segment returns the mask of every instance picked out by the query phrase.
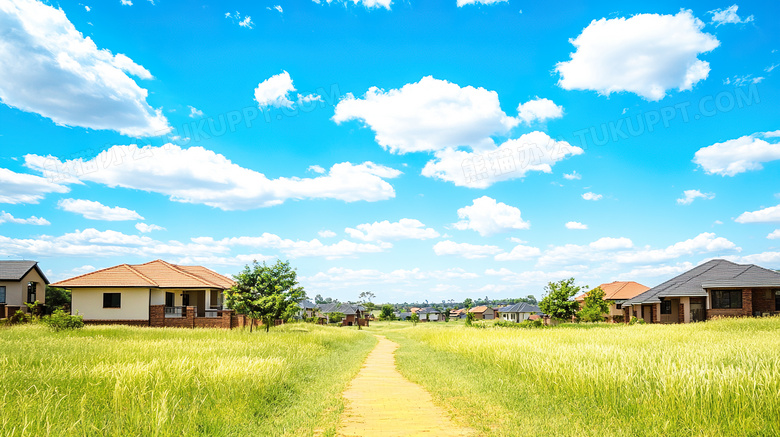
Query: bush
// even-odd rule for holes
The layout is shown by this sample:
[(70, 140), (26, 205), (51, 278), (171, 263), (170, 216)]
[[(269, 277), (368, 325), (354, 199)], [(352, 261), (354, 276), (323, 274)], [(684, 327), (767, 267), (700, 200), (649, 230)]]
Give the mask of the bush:
[(71, 315), (65, 312), (61, 309), (56, 309), (50, 316), (44, 316), (41, 320), (41, 322), (55, 331), (78, 329), (84, 327), (83, 316), (79, 315)]
[(633, 316), (632, 316), (629, 322), (629, 325), (641, 324), (645, 324), (646, 322), (642, 319), (638, 319), (637, 317)]
[(10, 326), (19, 324), (23, 324), (32, 322), (33, 320), (32, 316), (29, 315), (18, 309), (12, 316), (7, 319), (6, 324)]
[(464, 323), (468, 326), (471, 326), (473, 323), (475, 319), (474, 313), (468, 312), (466, 318), (466, 322)]

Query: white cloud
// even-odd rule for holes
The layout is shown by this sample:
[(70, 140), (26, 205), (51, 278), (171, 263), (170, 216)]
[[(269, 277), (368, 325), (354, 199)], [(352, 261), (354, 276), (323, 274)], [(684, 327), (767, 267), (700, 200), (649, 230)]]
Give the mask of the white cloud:
[(585, 200), (593, 201), (597, 201), (603, 198), (603, 195), (594, 193), (592, 192), (587, 192), (581, 195), (581, 197)]
[(326, 171), (324, 168), (318, 165), (312, 165), (308, 167), (308, 170), (312, 171), (316, 173), (321, 174), (325, 173)]
[(768, 251), (760, 253), (737, 257), (731, 257), (727, 258), (735, 262), (742, 263), (755, 264), (763, 266), (771, 266), (771, 268), (780, 269), (780, 252), (778, 251), (772, 252)]
[(128, 6), (132, 6), (133, 4), (131, 0), (120, 0), (121, 4), (124, 5)]
[(324, 230), (318, 232), (318, 235), (323, 238), (332, 238), (337, 236), (338, 235), (334, 232), (330, 230)]
[(312, 285), (318, 289), (323, 288), (329, 289), (352, 288), (360, 286), (383, 284), (403, 284), (412, 285), (419, 288), (421, 281), (438, 280), (468, 280), (478, 278), (478, 275), (459, 268), (455, 268), (444, 270), (425, 271), (419, 268), (409, 269), (399, 269), (387, 272), (374, 269), (353, 269), (341, 267), (334, 267), (323, 272), (319, 272), (311, 276), (301, 278), (302, 283)]
[(495, 256), (495, 260), (500, 261), (504, 261), (527, 260), (537, 257), (541, 255), (541, 250), (535, 247), (519, 244), (512, 249), (510, 253), (500, 253)]
[[(174, 261), (175, 264), (184, 265), (200, 265), (208, 267), (211, 266), (242, 266), (251, 264), (254, 261), (263, 262), (272, 260), (277, 258), (276, 256), (272, 256), (256, 253), (254, 254), (241, 254), (233, 256), (216, 256), (212, 255), (192, 256), (185, 256)], [(229, 277), (231, 275), (225, 275)]]
[(21, 218), (16, 218), (11, 214), (4, 211), (0, 211), (0, 224), (5, 223), (25, 224), (36, 225), (49, 225), (51, 224), (47, 219), (34, 216), (25, 219)]
[(199, 110), (192, 106), (188, 106), (190, 110), (189, 118), (198, 118), (203, 117), (204, 113), (200, 110)]
[(780, 239), (780, 229), (775, 229), (774, 231), (767, 235), (766, 239)]
[(678, 198), (676, 203), (683, 205), (688, 205), (692, 203), (696, 198), (711, 199), (715, 197), (715, 193), (703, 193), (698, 190), (685, 190), (683, 194), (684, 194), (684, 198)]
[(91, 38), (83, 36), (68, 19), (62, 10), (34, 0), (10, 0), (0, 7), (0, 21), (4, 30), (4, 44), (0, 44), (0, 101), (9, 106), (44, 116), (63, 126), (77, 126), (101, 130), (114, 130), (129, 136), (149, 136), (165, 134), (171, 129), (161, 110), (152, 108), (146, 101), (148, 91), (140, 87), (128, 74), (144, 79), (152, 79), (150, 72), (123, 54), (113, 55), (108, 49), (99, 49)]
[(637, 267), (627, 272), (618, 275), (616, 280), (633, 281), (639, 278), (649, 278), (662, 277), (667, 278), (675, 276), (685, 272), (696, 266), (692, 263), (688, 262), (685, 262), (674, 265), (663, 265), (659, 266), (651, 265)]
[(546, 98), (537, 98), (535, 100), (531, 100), (525, 103), (520, 104), (517, 109), (518, 113), (518, 118), (528, 125), (535, 121), (543, 122), (549, 119), (563, 118), (563, 107), (555, 104), (553, 101)]
[[(390, 10), (391, 8), (392, 0), (351, 0), (351, 2), (355, 5), (361, 4), (368, 9), (384, 7), (385, 9)], [(340, 3), (349, 4), (350, 0), (324, 0), (327, 4), (336, 3)], [(314, 3), (320, 4), (322, 0), (313, 0)]]
[[(249, 209), (278, 205), (289, 199), (336, 199), (348, 202), (384, 200), (396, 196), (393, 187), (384, 180), (400, 176), (400, 171), (370, 162), (359, 164), (344, 163), (334, 164), (326, 174), (312, 178), (282, 177), (271, 180), (261, 173), (239, 166), (222, 155), (200, 147), (181, 148), (171, 143), (158, 147), (146, 146), (141, 148), (136, 145), (114, 146), (90, 160), (77, 159), (61, 162), (58, 158), (50, 156), (25, 155), (26, 166), (53, 178), (64, 177), (52, 172), (51, 168), (86, 169), (75, 175), (63, 175), (72, 178), (71, 182), (79, 180), (100, 183), (112, 187), (121, 187), (159, 193), (168, 196), (174, 201), (188, 203), (203, 204), (225, 210)], [(120, 165), (111, 165), (117, 156), (124, 158)]]
[(539, 270), (531, 271), (523, 271), (519, 273), (513, 271), (505, 268), (499, 269), (487, 269), (484, 273), (488, 276), (495, 276), (499, 277), (503, 280), (516, 286), (542, 286), (551, 281), (557, 281), (568, 278), (577, 276), (583, 272), (579, 269), (573, 269), (550, 271), (543, 271)]
[(742, 249), (738, 247), (734, 243), (722, 237), (718, 237), (713, 233), (702, 233), (691, 239), (676, 243), (663, 249), (645, 249), (630, 253), (618, 254), (614, 259), (619, 263), (644, 263), (664, 261), (671, 259), (678, 258), (685, 255), (691, 255), (703, 253), (734, 252), (738, 252)]
[(293, 102), (288, 98), (287, 94), (296, 91), (291, 78), (287, 70), (281, 73), (273, 76), (258, 84), (254, 91), (255, 100), (261, 108), (270, 106), (279, 107), (293, 107)]
[(376, 244), (356, 243), (346, 240), (342, 240), (328, 246), (315, 239), (309, 241), (285, 239), (270, 233), (264, 233), (258, 237), (250, 237), (246, 236), (227, 238), (216, 240), (210, 237), (200, 237), (192, 239), (193, 243), (209, 246), (227, 247), (244, 246), (258, 248), (271, 248), (279, 250), (291, 258), (308, 257), (324, 257), (328, 259), (333, 259), (345, 257), (350, 257), (360, 254), (382, 252), (393, 247), (391, 243), (380, 242)]
[(749, 135), (715, 144), (699, 149), (695, 154), (693, 162), (701, 166), (707, 174), (715, 174), (723, 176), (734, 176), (741, 173), (753, 170), (759, 170), (763, 168), (762, 163), (780, 160), (780, 143), (770, 143), (753, 135)]
[(397, 222), (392, 223), (387, 220), (380, 222), (368, 223), (357, 225), (356, 229), (352, 228), (346, 228), (345, 231), (350, 237), (364, 241), (380, 241), (406, 239), (427, 239), (439, 237), (439, 233), (432, 228), (425, 228), (424, 224), (418, 220), (414, 219), (403, 218)]
[(565, 224), (566, 229), (579, 230), (584, 230), (588, 229), (588, 225), (578, 222), (574, 221), (570, 221)]
[(542, 266), (547, 265), (572, 265), (576, 263), (605, 261), (614, 258), (616, 252), (628, 250), (633, 248), (633, 243), (630, 239), (623, 237), (616, 238), (610, 237), (604, 237), (585, 245), (567, 244), (559, 246), (555, 246), (545, 251), (539, 259), (538, 264)]
[(457, 5), (458, 7), (462, 7), (466, 5), (479, 4), (483, 4), (488, 5), (495, 4), (503, 2), (507, 2), (509, 0), (457, 0)]
[(88, 219), (93, 220), (115, 221), (138, 220), (145, 220), (136, 211), (120, 207), (109, 207), (102, 204), (100, 202), (80, 199), (63, 199), (58, 202), (58, 207), (63, 210), (79, 214)]
[(68, 187), (60, 184), (54, 183), (47, 179), (33, 175), (17, 173), (5, 168), (0, 168), (0, 203), (17, 204), (37, 204), (47, 193), (65, 193), (69, 191)]
[(734, 220), (739, 223), (761, 223), (780, 222), (780, 205), (769, 207), (760, 210), (749, 212), (744, 212)]
[(139, 232), (144, 233), (149, 233), (153, 231), (157, 231), (166, 230), (166, 228), (154, 224), (138, 223), (134, 226)]
[(581, 179), (581, 175), (579, 174), (575, 171), (574, 171), (570, 174), (564, 174), (563, 177), (568, 180), (579, 180)]
[(239, 22), (239, 26), (241, 27), (245, 27), (251, 29), (252, 29), (254, 24), (251, 19), (251, 17), (247, 15), (240, 21)]
[[(283, 13), (283, 7), (282, 9), (281, 5), (274, 5), (273, 8), (273, 10), (275, 10), (279, 12), (280, 14)], [(271, 9), (270, 7), (269, 9)]]
[(86, 11), (89, 12), (91, 11), (91, 8), (88, 6), (86, 5), (84, 6)]
[(751, 84), (757, 84), (764, 80), (764, 77), (755, 77), (751, 74), (747, 74), (743, 75), (736, 75), (730, 78), (728, 77), (722, 81), (724, 85), (728, 85), (732, 84), (736, 87), (740, 87)]
[(435, 159), (428, 162), (422, 170), (421, 175), (453, 183), (457, 186), (464, 186), (472, 188), (486, 188), (497, 182), (526, 177), (527, 172), (536, 171), (551, 173), (554, 164), (568, 157), (583, 154), (584, 150), (565, 141), (556, 141), (543, 132), (535, 131), (507, 141), (500, 146), (484, 149), (482, 154), (449, 148), (435, 152)]
[(361, 120), (374, 131), (377, 143), (392, 152), (402, 154), (411, 152), (432, 151), (462, 146), (487, 147), (494, 145), (491, 135), (505, 133), (518, 124), (518, 120), (505, 114), (499, 104), (498, 93), (482, 88), (464, 87), (428, 76), (415, 83), (407, 84), (399, 89), (393, 89), (386, 92), (376, 87), (370, 88), (362, 98), (356, 98), (350, 94), (337, 104), (333, 120), (338, 124), (351, 120)]
[(433, 246), (434, 251), (438, 256), (449, 255), (454, 255), (469, 259), (483, 258), (489, 255), (493, 255), (501, 252), (502, 250), (496, 246), (488, 245), (477, 245), (466, 243), (456, 243), (447, 239), (446, 241), (440, 241)]
[(740, 18), (737, 13), (738, 5), (735, 4), (725, 9), (717, 9), (707, 12), (713, 15), (711, 22), (717, 27), (724, 24), (736, 24), (754, 21), (754, 16), (750, 15), (744, 19)]
[(462, 220), (454, 224), (455, 228), (461, 230), (471, 229), (483, 236), (487, 236), (497, 233), (520, 229), (529, 229), (530, 223), (522, 219), (521, 212), (518, 208), (505, 204), (487, 196), (474, 199), (472, 205), (461, 208), (457, 211), (458, 217)]
[(625, 237), (620, 237), (616, 238), (610, 237), (603, 237), (589, 244), (589, 248), (594, 249), (600, 251), (611, 251), (623, 249), (629, 249), (633, 247), (633, 242), (629, 239)]
[(604, 95), (625, 91), (635, 93), (648, 100), (655, 101), (662, 99), (670, 89), (689, 90), (698, 82), (707, 78), (710, 70), (709, 63), (697, 58), (699, 54), (714, 50), (720, 43), (715, 37), (701, 31), (705, 24), (686, 9), (675, 15), (640, 14), (627, 18), (602, 19), (592, 21), (577, 38), (569, 41), (577, 48), (571, 55), (571, 60), (558, 63), (555, 70), (561, 75), (558, 85), (567, 90), (594, 90)]

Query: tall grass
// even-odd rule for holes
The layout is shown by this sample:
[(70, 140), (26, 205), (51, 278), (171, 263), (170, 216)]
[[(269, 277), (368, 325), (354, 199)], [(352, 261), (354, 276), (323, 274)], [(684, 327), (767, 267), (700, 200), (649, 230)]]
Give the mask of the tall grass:
[(212, 436), (333, 434), (343, 405), (340, 393), (355, 374), (375, 342), (373, 337), (354, 330), (295, 324), (272, 329), (270, 333), (208, 329), (163, 329), (120, 327), (88, 327), (80, 331), (55, 333), (41, 326), (22, 326), (0, 330), (0, 436), (73, 436), (78, 435), (137, 436), (207, 435)]
[(421, 324), (413, 328), (386, 330), (386, 336), (402, 345), (395, 355), (401, 373), (430, 390), (436, 400), (471, 426), (488, 435), (514, 435), (671, 436), (710, 435), (715, 436), (780, 435), (780, 317), (759, 319), (728, 319), (688, 325), (591, 325), (592, 329), (562, 327), (547, 329), (476, 329), (439, 323)]

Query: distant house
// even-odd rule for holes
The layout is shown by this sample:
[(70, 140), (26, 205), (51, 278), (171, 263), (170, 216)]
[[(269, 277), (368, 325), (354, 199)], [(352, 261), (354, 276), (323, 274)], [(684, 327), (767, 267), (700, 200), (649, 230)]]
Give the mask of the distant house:
[(491, 320), (495, 318), (495, 313), (494, 309), (483, 305), (484, 306), (479, 306), (469, 309), (468, 312), (474, 314), (474, 318), (478, 320)]
[(335, 303), (328, 304), (323, 304), (319, 305), (320, 312), (329, 318), (329, 314), (337, 312), (346, 315), (342, 321), (342, 326), (354, 326), (352, 325), (368, 326), (367, 310), (362, 305), (358, 305)]
[(71, 309), (82, 315), (86, 323), (101, 324), (123, 324), (159, 327), (217, 327), (230, 328), (244, 325), (246, 319), (222, 308), (224, 291), (235, 285), (232, 280), (202, 266), (186, 266), (172, 264), (162, 260), (156, 260), (147, 263), (134, 265), (122, 264), (57, 282), (51, 285), (71, 290), (72, 296)]
[(49, 282), (36, 261), (24, 260), (0, 261), (0, 318), (7, 318), (14, 314), (17, 310), (28, 311), (26, 303), (34, 303), (37, 299), (41, 304), (45, 303), (45, 288)]
[(450, 318), (465, 318), (467, 313), (467, 309), (463, 308), (464, 309), (454, 309), (450, 310)]
[(421, 308), (416, 307), (412, 307), (411, 309), (410, 307), (410, 312), (415, 313), (417, 313)]
[[(632, 281), (617, 281), (603, 284), (597, 286), (605, 292), (604, 300), (609, 302), (610, 306), (609, 312), (605, 315), (608, 321), (615, 321), (615, 317), (623, 318), (624, 314), (622, 307), (623, 303), (627, 300), (637, 296), (650, 289), (649, 287)], [(574, 299), (581, 304), (581, 308), (587, 293), (583, 293)]]
[(436, 321), (443, 320), (444, 318), (440, 310), (432, 307), (428, 307), (417, 310), (417, 313), (421, 321)]
[(314, 317), (317, 312), (318, 312), (318, 308), (315, 304), (308, 300), (303, 300), (297, 304), (299, 308), (295, 318), (302, 319), (308, 319)]
[(413, 313), (411, 312), (400, 312), (396, 314), (396, 317), (400, 320), (404, 321), (409, 319)]
[(534, 315), (541, 315), (541, 312), (538, 306), (522, 302), (501, 308), (499, 314), (501, 319), (507, 321), (519, 323), (529, 319)]
[(622, 306), (626, 322), (633, 316), (650, 323), (686, 323), (710, 319), (714, 317), (765, 316), (780, 313), (780, 273), (751, 264), (739, 264), (719, 259), (709, 261), (648, 290), (641, 294), (624, 302)]

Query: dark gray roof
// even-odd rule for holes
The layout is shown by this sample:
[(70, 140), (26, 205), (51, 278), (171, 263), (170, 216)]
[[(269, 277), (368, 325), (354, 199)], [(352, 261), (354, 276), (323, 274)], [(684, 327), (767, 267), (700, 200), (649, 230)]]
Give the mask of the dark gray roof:
[(705, 289), (710, 288), (772, 287), (780, 287), (780, 273), (751, 264), (743, 265), (720, 259), (709, 261), (661, 284), (623, 303), (624, 306), (646, 303), (655, 303), (660, 302), (660, 298), (671, 297), (706, 297), (707, 293)]
[(329, 304), (323, 304), (319, 305), (320, 311), (324, 314), (339, 312), (345, 315), (356, 315), (358, 311), (365, 311), (364, 307), (360, 305), (356, 305), (337, 303), (333, 303)]
[(410, 312), (401, 312), (397, 314), (397, 317), (402, 320), (403, 320), (411, 316), (412, 313)]
[(316, 309), (317, 307), (318, 306), (308, 300), (304, 300), (300, 302), (299, 303), (299, 307), (303, 309)]
[(431, 307), (427, 307), (421, 309), (417, 311), (417, 314), (440, 314), (443, 313), (439, 310), (435, 308)]
[(523, 302), (519, 302), (521, 303), (514, 304), (510, 306), (502, 308), (497, 311), (500, 313), (540, 313), (540, 310), (538, 306)]
[(36, 269), (39, 274), (46, 284), (50, 283), (38, 266), (36, 261), (26, 260), (11, 260), (5, 261), (0, 261), (0, 280), (5, 281), (19, 281), (32, 269)]

